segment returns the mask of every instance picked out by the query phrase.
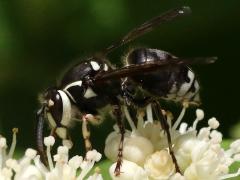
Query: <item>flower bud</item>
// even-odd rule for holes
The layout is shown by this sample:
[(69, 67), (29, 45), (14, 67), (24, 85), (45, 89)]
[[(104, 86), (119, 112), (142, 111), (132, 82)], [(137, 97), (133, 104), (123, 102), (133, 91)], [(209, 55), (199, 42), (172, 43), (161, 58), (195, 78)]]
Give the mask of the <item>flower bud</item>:
[[(131, 161), (138, 164), (139, 165), (143, 165), (146, 158), (149, 155), (153, 152), (153, 147), (152, 143), (148, 139), (137, 134), (133, 134), (129, 137), (125, 137), (123, 147), (123, 158), (127, 160)], [(110, 160), (115, 161), (116, 161), (117, 157), (118, 149), (120, 141), (120, 135), (113, 136), (113, 134), (111, 134), (111, 139), (108, 138), (108, 141), (106, 141), (105, 151), (104, 149), (105, 154)]]
[(109, 172), (112, 179), (113, 180), (148, 180), (147, 174), (146, 173), (143, 168), (137, 165), (136, 163), (125, 160), (122, 161), (121, 172), (119, 176), (116, 176), (114, 172), (116, 165), (116, 163), (115, 163), (110, 167)]
[(167, 150), (162, 150), (156, 152), (150, 156), (149, 156), (144, 165), (144, 169), (145, 169), (148, 175), (154, 179), (169, 179), (170, 176), (174, 173), (175, 169), (175, 167), (171, 157)]

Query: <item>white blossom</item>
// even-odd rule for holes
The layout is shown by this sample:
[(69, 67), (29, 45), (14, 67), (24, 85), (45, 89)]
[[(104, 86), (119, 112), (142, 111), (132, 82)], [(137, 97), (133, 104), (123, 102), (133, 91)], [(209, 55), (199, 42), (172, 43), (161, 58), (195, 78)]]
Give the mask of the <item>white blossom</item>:
[[(184, 122), (181, 122), (186, 111), (187, 105), (184, 105), (183, 109), (176, 121), (172, 124), (173, 117), (171, 113), (167, 112), (162, 112), (166, 115), (169, 126), (172, 139), (173, 149), (181, 173), (175, 171), (175, 166), (169, 153), (167, 139), (166, 135), (159, 122), (152, 120), (151, 110), (147, 107), (147, 121), (144, 121), (144, 113), (140, 112), (138, 118), (138, 124), (135, 126), (126, 108), (124, 110), (133, 131), (128, 131), (125, 135), (123, 155), (123, 164), (121, 169), (121, 173), (124, 168), (124, 174), (120, 173), (120, 177), (115, 177), (114, 170), (116, 163), (113, 164), (110, 169), (110, 173), (113, 179), (128, 179), (132, 176), (131, 180), (136, 176), (146, 173), (144, 178), (161, 180), (165, 179), (176, 180), (201, 180), (205, 179), (212, 180), (219, 180), (239, 176), (240, 170), (235, 173), (229, 174), (229, 167), (236, 161), (240, 161), (240, 139), (233, 142), (228, 150), (224, 150), (221, 146), (222, 140), (222, 134), (217, 129), (221, 123), (214, 117), (208, 120), (208, 126), (197, 130), (198, 123), (204, 119), (204, 111), (200, 109), (196, 109), (196, 118), (191, 126)], [(120, 139), (120, 135), (118, 129), (115, 128), (115, 131), (110, 134), (105, 143), (105, 155), (114, 162), (117, 158), (117, 150)], [(135, 169), (142, 169), (139, 171)]]
[[(88, 152), (85, 159), (81, 156), (76, 155), (69, 159), (69, 146), (59, 146), (57, 152), (54, 156), (54, 163), (52, 160), (51, 149), (50, 147), (54, 145), (55, 139), (51, 136), (45, 138), (44, 143), (47, 147), (47, 157), (49, 166), (49, 170), (40, 160), (40, 156), (38, 155), (36, 150), (28, 148), (25, 152), (25, 155), (21, 159), (17, 160), (12, 158), (13, 153), (16, 145), (16, 135), (17, 131), (13, 129), (13, 141), (8, 155), (6, 154), (7, 146), (7, 142), (4, 137), (0, 137), (0, 161), (1, 165), (0, 172), (0, 179), (3, 180), (58, 180), (82, 180), (86, 178), (90, 171), (93, 167), (95, 163), (101, 159), (101, 154), (94, 150)], [(100, 173), (100, 169), (96, 170), (95, 169), (95, 173), (88, 177), (88, 180), (101, 180), (103, 179)], [(69, 142), (66, 143), (69, 144)]]
[(174, 173), (175, 169), (174, 163), (172, 161), (171, 157), (168, 152), (167, 150), (160, 150), (162, 151), (157, 151), (147, 158), (145, 164), (144, 163), (144, 168), (147, 173), (151, 178), (156, 179), (169, 179), (170, 176)]
[[(134, 132), (129, 135), (129, 134), (125, 136), (124, 145), (123, 155), (125, 158), (125, 159), (136, 163), (139, 165), (143, 165), (145, 161), (145, 158), (152, 153), (153, 153), (153, 148), (154, 150), (152, 143), (146, 138), (138, 135), (137, 132)], [(120, 140), (120, 138), (119, 133), (115, 132), (113, 132), (107, 140), (106, 142), (105, 151), (105, 155), (110, 159), (114, 162), (117, 158), (118, 148)]]
[[(171, 113), (167, 111), (163, 111), (170, 129), (169, 129), (172, 139), (172, 148), (181, 172), (176, 172), (175, 165), (170, 154), (166, 134), (158, 121), (154, 121), (150, 104), (146, 109), (146, 122), (144, 119), (145, 114), (143, 111), (139, 112), (137, 117), (138, 121), (136, 126), (132, 120), (125, 106), (124, 111), (132, 130), (126, 130), (124, 143), (123, 158), (121, 166), (120, 175), (116, 176), (114, 170), (115, 170), (120, 138), (120, 133), (118, 128), (114, 125), (114, 131), (110, 133), (105, 142), (105, 155), (114, 162), (109, 169), (109, 174), (113, 180), (201, 180), (205, 179), (212, 180), (221, 180), (230, 178), (240, 176), (240, 169), (234, 173), (229, 173), (229, 167), (235, 162), (240, 161), (240, 139), (236, 140), (230, 144), (230, 147), (225, 151), (221, 146), (223, 135), (217, 129), (220, 125), (219, 121), (214, 117), (208, 120), (208, 126), (198, 129), (198, 123), (204, 119), (204, 111), (200, 109), (196, 109), (196, 117), (191, 126), (182, 121), (188, 105), (185, 104), (179, 116), (173, 124), (174, 119)], [(0, 135), (0, 179), (7, 180), (46, 180), (103, 180), (99, 167), (93, 167), (103, 156), (95, 150), (88, 151), (85, 157), (77, 155), (70, 157), (69, 152), (73, 144), (70, 140), (63, 140), (63, 145), (58, 147), (56, 155), (52, 155), (52, 149), (55, 143), (55, 138), (51, 136), (44, 138), (44, 144), (46, 147), (46, 154), (49, 167), (47, 167), (41, 162), (40, 157), (34, 149), (28, 148), (22, 158), (18, 160), (14, 159), (13, 156), (16, 145), (16, 135), (18, 131), (15, 127), (13, 131), (12, 143), (8, 149), (7, 139)], [(91, 175), (90, 172), (93, 168), (95, 169)]]
[(148, 178), (147, 174), (142, 167), (133, 162), (125, 160), (123, 160), (122, 163), (121, 170), (121, 174), (119, 176), (115, 176), (114, 172), (115, 166), (116, 168), (116, 163), (113, 164), (110, 168), (109, 172), (113, 180), (148, 180)]

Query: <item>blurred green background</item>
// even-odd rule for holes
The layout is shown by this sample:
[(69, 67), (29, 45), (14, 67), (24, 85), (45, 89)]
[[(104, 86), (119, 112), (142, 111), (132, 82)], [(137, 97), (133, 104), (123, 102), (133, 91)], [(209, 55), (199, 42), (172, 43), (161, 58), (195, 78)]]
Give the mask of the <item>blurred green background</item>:
[[(171, 8), (187, 5), (192, 8), (193, 13), (189, 16), (164, 25), (152, 32), (138, 39), (129, 45), (118, 50), (109, 56), (110, 61), (121, 66), (121, 59), (124, 54), (131, 47), (142, 45), (147, 47), (163, 49), (176, 55), (184, 57), (207, 56), (219, 56), (217, 64), (193, 68), (200, 78), (202, 89), (201, 94), (203, 103), (202, 107), (205, 111), (207, 117), (215, 116), (221, 123), (220, 129), (226, 137), (230, 137), (231, 127), (236, 126), (240, 118), (240, 109), (239, 105), (240, 99), (239, 71), (240, 31), (240, 2), (236, 0), (203, 0), (199, 1), (169, 0), (148, 1), (120, 0), (109, 1), (105, 0), (70, 0), (66, 1), (52, 0), (0, 0), (0, 109), (0, 132), (6, 136), (11, 136), (11, 128), (19, 127), (18, 143), (23, 147), (35, 146), (34, 129), (35, 115), (38, 105), (37, 95), (49, 86), (54, 85), (56, 80), (69, 65), (86, 56), (109, 45), (137, 25)], [(104, 137), (111, 129), (111, 123), (105, 123), (99, 128), (94, 127), (94, 134), (100, 134)], [(81, 143), (80, 125), (74, 129), (74, 139)], [(94, 142), (98, 149), (103, 143), (103, 139), (99, 140), (95, 135)], [(179, 112), (181, 107), (175, 107), (174, 111)]]

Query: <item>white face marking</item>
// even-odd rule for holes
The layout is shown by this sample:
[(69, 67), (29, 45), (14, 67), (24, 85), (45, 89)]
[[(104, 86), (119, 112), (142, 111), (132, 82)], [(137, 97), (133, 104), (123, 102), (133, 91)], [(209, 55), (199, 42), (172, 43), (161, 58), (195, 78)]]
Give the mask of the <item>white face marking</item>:
[(90, 61), (91, 67), (92, 65), (93, 70), (98, 71), (100, 69), (100, 65), (95, 61)]
[(67, 132), (66, 128), (62, 127), (58, 127), (57, 129), (56, 127), (56, 134), (62, 139), (66, 139), (67, 133)]
[(195, 76), (193, 72), (190, 70), (188, 70), (188, 75), (187, 75), (190, 80), (190, 82), (186, 82), (182, 84), (177, 94), (178, 96), (182, 96), (188, 91), (191, 86)]
[(108, 65), (106, 64), (104, 64), (104, 71), (108, 71)]
[(88, 99), (92, 97), (96, 97), (98, 95), (91, 89), (93, 88), (88, 87), (84, 95), (85, 98)]
[(69, 126), (71, 122), (71, 103), (68, 97), (65, 93), (66, 92), (64, 92), (60, 90), (58, 90), (59, 93), (62, 99), (63, 107), (63, 111), (62, 115), (61, 124), (65, 126)]
[(54, 106), (54, 101), (51, 100), (51, 98), (48, 102), (48, 107)]

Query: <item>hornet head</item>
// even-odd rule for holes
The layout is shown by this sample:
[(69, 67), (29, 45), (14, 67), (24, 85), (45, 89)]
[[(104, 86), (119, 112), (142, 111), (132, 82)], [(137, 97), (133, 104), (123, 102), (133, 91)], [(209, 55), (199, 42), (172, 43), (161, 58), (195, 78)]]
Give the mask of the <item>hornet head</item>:
[(57, 88), (48, 88), (43, 94), (41, 97), (41, 108), (38, 110), (37, 115), (37, 145), (39, 152), (43, 158), (45, 155), (43, 143), (43, 134), (44, 122), (46, 118), (48, 122), (52, 130), (52, 134), (55, 134), (62, 139), (67, 139), (67, 127), (69, 127), (71, 122), (72, 115), (71, 111), (71, 102), (70, 100), (64, 91), (56, 89)]

